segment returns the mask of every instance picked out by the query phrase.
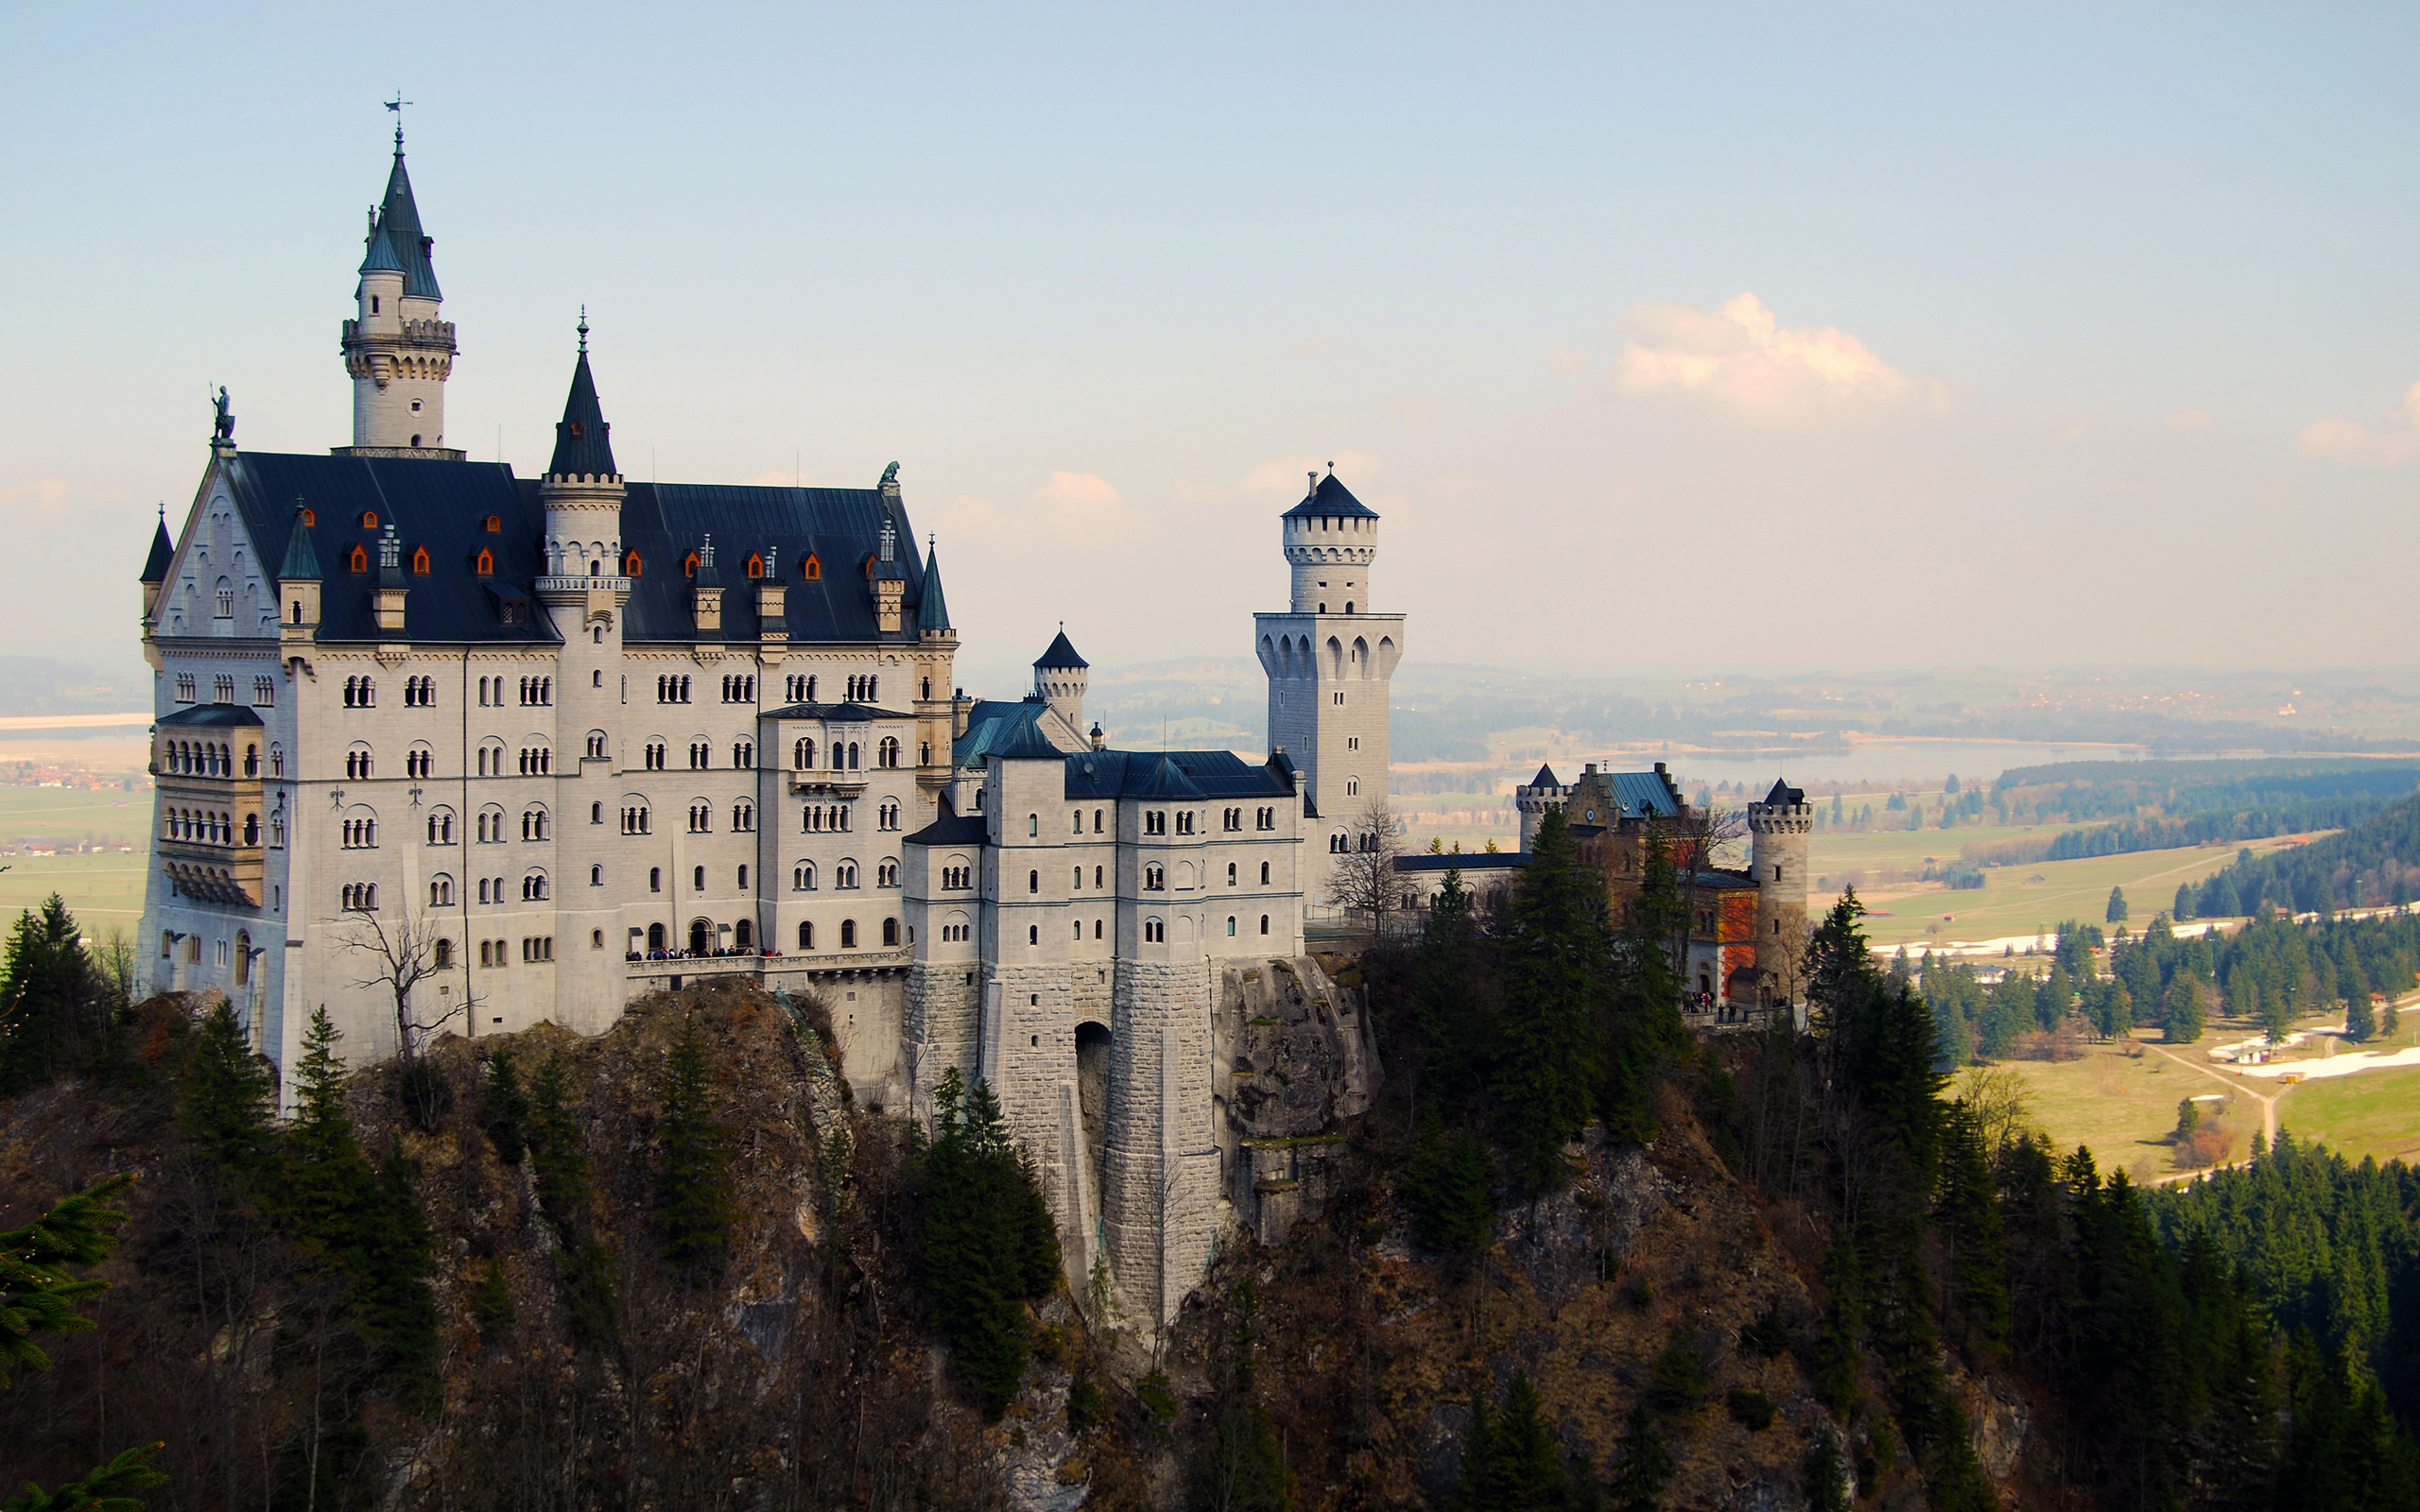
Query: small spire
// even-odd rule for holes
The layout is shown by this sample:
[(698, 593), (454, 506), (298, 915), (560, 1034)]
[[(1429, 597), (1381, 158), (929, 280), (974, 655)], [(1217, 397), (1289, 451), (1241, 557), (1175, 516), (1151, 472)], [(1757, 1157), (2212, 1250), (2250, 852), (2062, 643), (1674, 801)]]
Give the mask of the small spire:
[(579, 308), (579, 320), (577, 328), (579, 338), (579, 352), (584, 355), (587, 351), (587, 339), (590, 328), (585, 318), (585, 306), (583, 301)]

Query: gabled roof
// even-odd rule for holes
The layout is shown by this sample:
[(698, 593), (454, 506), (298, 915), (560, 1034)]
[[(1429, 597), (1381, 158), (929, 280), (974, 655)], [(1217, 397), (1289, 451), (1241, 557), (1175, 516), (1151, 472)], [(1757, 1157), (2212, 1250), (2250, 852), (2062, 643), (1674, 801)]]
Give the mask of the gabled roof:
[(1048, 705), (1033, 698), (1021, 701), (977, 700), (970, 710), (966, 732), (953, 742), (952, 760), (959, 767), (981, 770), (988, 755), (1025, 740), (1021, 730), (1034, 730)]
[(164, 582), (174, 557), (174, 545), (164, 527), (164, 509), (155, 529), (155, 534), (140, 580), (147, 585)]
[(988, 842), (988, 822), (982, 815), (958, 816), (944, 812), (940, 817), (924, 828), (906, 836), (904, 844), (925, 847), (967, 846), (979, 847)]
[(155, 725), (181, 728), (240, 728), (262, 727), (264, 722), (252, 709), (238, 705), (214, 703), (194, 705), (157, 719)]
[(424, 233), (406, 169), (399, 135), (388, 185), (372, 239), (385, 241), (395, 266), (405, 274), (405, 296), (441, 301), (442, 298), (431, 262), (431, 240)]
[(1063, 626), (1047, 649), (1032, 663), (1033, 667), (1050, 670), (1076, 670), (1088, 668), (1088, 662), (1076, 651), (1065, 633)]
[(938, 565), (937, 552), (928, 550), (921, 595), (922, 599), (917, 625), (919, 632), (945, 632), (951, 629)]
[(1299, 504), (1281, 517), (1286, 519), (1318, 517), (1361, 518), (1376, 519), (1378, 514), (1359, 502), (1331, 472), (1315, 486)]
[(1066, 754), (1042, 731), (1036, 719), (1010, 721), (997, 737), (991, 742), (985, 755), (1005, 760), (1060, 760)]
[(1294, 792), (1289, 769), (1272, 762), (1255, 765), (1226, 750), (1153, 751), (1105, 750), (1066, 755), (1064, 797), (1070, 799), (1099, 800), (1132, 799), (1214, 799), (1235, 798), (1290, 798)]
[(1763, 804), (1783, 806), (1803, 804), (1806, 799), (1803, 790), (1787, 785), (1786, 780), (1778, 779), (1763, 800)]
[(618, 474), (610, 446), (610, 427), (601, 413), (586, 351), (586, 327), (583, 314), (580, 328), (580, 345), (562, 416), (556, 428), (556, 442), (546, 473), (556, 476), (613, 476)]
[(864, 723), (885, 720), (909, 720), (915, 716), (909, 713), (888, 710), (860, 702), (850, 701), (838, 703), (813, 702), (797, 703), (764, 712), (758, 716), (762, 719), (812, 719), (829, 722)]

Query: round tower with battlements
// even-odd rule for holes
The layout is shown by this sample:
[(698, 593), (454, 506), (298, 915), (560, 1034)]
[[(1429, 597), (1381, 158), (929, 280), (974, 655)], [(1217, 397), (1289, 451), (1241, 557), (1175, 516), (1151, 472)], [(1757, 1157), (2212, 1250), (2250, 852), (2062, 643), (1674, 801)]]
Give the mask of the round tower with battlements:
[[(1778, 780), (1762, 801), (1749, 804), (1747, 814), (1751, 838), (1751, 874), (1757, 886), (1757, 941), (1760, 952), (1778, 942), (1785, 955), (1804, 951), (1809, 889), (1808, 850), (1814, 815), (1802, 791)], [(1804, 993), (1789, 961), (1758, 962), (1767, 969), (1769, 984), (1785, 985), (1793, 1002)]]
[(1564, 806), (1569, 795), (1570, 788), (1562, 782), (1549, 765), (1543, 765), (1529, 782), (1518, 785), (1515, 790), (1516, 807), (1519, 816), (1519, 850), (1524, 856), (1532, 852), (1536, 833), (1547, 811)]
[(433, 240), (423, 230), (406, 166), (399, 124), (389, 182), (382, 203), (371, 215), (364, 259), (358, 270), (355, 316), (342, 322), (341, 353), (354, 386), (353, 445), (341, 452), (376, 455), (417, 455), (460, 460), (464, 452), (444, 446), (444, 388), (457, 350), (454, 323), (440, 318), (441, 294), (433, 270)]

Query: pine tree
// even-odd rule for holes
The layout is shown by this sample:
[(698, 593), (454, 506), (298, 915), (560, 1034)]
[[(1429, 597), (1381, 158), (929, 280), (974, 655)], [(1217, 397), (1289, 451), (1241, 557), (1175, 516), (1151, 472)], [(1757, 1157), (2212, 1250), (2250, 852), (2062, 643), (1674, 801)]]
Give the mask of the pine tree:
[(1454, 1512), (1489, 1512), (1496, 1476), (1496, 1437), (1490, 1392), (1483, 1387), (1472, 1394), (1469, 1421), (1462, 1437), (1461, 1459), (1449, 1504)]
[(356, 1247), (362, 1258), (359, 1289), (366, 1333), (379, 1347), (381, 1366), (419, 1387), (432, 1383), (438, 1345), (439, 1313), (426, 1280), (434, 1271), (433, 1236), (412, 1186), (410, 1166), (399, 1148), (392, 1148), (381, 1163), (371, 1198), (363, 1210)]
[(1515, 889), (1505, 931), (1507, 1008), (1494, 1086), (1504, 1125), (1503, 1143), (1516, 1179), (1531, 1193), (1558, 1188), (1569, 1178), (1564, 1145), (1577, 1136), (1592, 1111), (1591, 1074), (1597, 1040), (1593, 1005), (1607, 969), (1602, 885), (1579, 860), (1578, 848), (1560, 811), (1549, 809), (1538, 831), (1531, 858)]
[(541, 1206), (560, 1232), (569, 1225), (589, 1198), (589, 1167), (577, 1113), (571, 1102), (568, 1069), (559, 1054), (550, 1054), (536, 1081), (528, 1140), (535, 1165), (535, 1184)]
[(179, 1100), (179, 1125), (186, 1136), (224, 1169), (247, 1172), (266, 1162), (272, 1144), (268, 1118), (275, 1091), (271, 1073), (252, 1052), (230, 1005), (221, 1000), (205, 1015), (184, 1072)]
[(2113, 885), (2106, 906), (2104, 921), (2109, 923), (2123, 922), (2128, 917), (2128, 907), (2120, 885)]
[(940, 1329), (951, 1347), (958, 1374), (969, 1397), (987, 1416), (997, 1418), (1013, 1395), (1028, 1359), (1021, 1301), (1055, 1286), (1060, 1261), (1056, 1233), (1028, 1163), (1012, 1144), (989, 1083), (978, 1081), (970, 1092), (953, 1067), (934, 1091), (935, 1132), (922, 1161), (923, 1223), (919, 1239), (920, 1266)]
[(1656, 1512), (1663, 1492), (1679, 1468), (1668, 1445), (1658, 1431), (1644, 1401), (1634, 1406), (1627, 1419), (1617, 1456), (1607, 1482), (1607, 1512)]
[(1542, 1417), (1540, 1398), (1526, 1372), (1516, 1372), (1509, 1387), (1503, 1418), (1495, 1435), (1492, 1494), (1485, 1504), (1494, 1512), (1545, 1512), (1565, 1505), (1566, 1475), (1550, 1433)]
[(481, 1124), (501, 1161), (509, 1167), (520, 1165), (527, 1148), (527, 1127), (530, 1115), (530, 1103), (521, 1085), (510, 1047), (500, 1045), (486, 1059)]
[(22, 912), (8, 943), (5, 967), (0, 967), (0, 1096), (12, 1095), (44, 1083), (73, 1068), (94, 1024), (88, 1022), (95, 1006), (92, 973), (79, 942), (79, 927), (56, 892), (43, 902), (40, 913)]
[(1414, 1227), (1425, 1244), (1465, 1259), (1486, 1248), (1492, 1240), (1495, 1211), (1493, 1181), (1484, 1143), (1467, 1129), (1443, 1131), (1432, 1108), (1424, 1111), (1416, 1138), (1416, 1149), (1405, 1174), (1404, 1190), (1412, 1210)]
[(663, 1160), (657, 1210), (667, 1229), (667, 1255), (676, 1266), (711, 1269), (718, 1265), (738, 1221), (726, 1169), (726, 1134), (713, 1120), (712, 1066), (693, 1014), (686, 1014), (668, 1060), (658, 1137)]
[(2200, 1039), (2204, 1031), (2203, 989), (2200, 983), (2187, 972), (2180, 971), (2171, 981), (2162, 999), (2164, 1039), (2171, 1044), (2189, 1044)]
[(516, 1309), (509, 1277), (499, 1258), (492, 1257), (472, 1293), (468, 1309), (484, 1345), (493, 1348), (505, 1342), (512, 1332), (516, 1318)]
[(1412, 993), (1413, 1015), (1419, 1032), (1426, 1093), (1459, 1118), (1476, 1103), (1487, 1083), (1491, 1035), (1482, 1021), (1477, 987), (1477, 942), (1471, 898), (1458, 867), (1449, 869), (1425, 926)]
[(296, 1116), (285, 1138), (276, 1201), (293, 1223), (304, 1245), (341, 1271), (359, 1273), (363, 1262), (355, 1249), (376, 1184), (375, 1177), (357, 1145), (345, 1106), (345, 1064), (335, 1049), (341, 1037), (321, 1006), (314, 1011), (303, 1038), (303, 1053), (295, 1070)]
[(1975, 1109), (1963, 1098), (1952, 1104), (1944, 1129), (1944, 1151), (1935, 1211), (1936, 1232), (1947, 1261), (1944, 1290), (1945, 1325), (1954, 1303), (1967, 1338), (1996, 1347), (2005, 1337), (2008, 1325), (2007, 1256), (1996, 1181)]
[(2180, 883), (2175, 892), (2171, 912), (2173, 919), (2178, 922), (2188, 921), (2194, 918), (2193, 907), (2194, 890), (2191, 885)]

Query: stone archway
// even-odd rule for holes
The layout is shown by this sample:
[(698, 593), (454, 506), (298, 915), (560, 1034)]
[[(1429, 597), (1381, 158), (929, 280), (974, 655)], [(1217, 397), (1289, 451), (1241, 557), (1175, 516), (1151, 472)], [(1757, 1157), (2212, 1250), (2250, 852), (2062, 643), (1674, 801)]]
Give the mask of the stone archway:
[(713, 950), (715, 939), (715, 927), (711, 920), (701, 918), (692, 920), (689, 932), (689, 950), (692, 956), (705, 956)]
[(1108, 1104), (1113, 1042), (1113, 1032), (1100, 1022), (1088, 1021), (1079, 1023), (1075, 1031), (1077, 1082), (1084, 1147), (1090, 1165), (1091, 1190), (1101, 1193), (1105, 1165)]

